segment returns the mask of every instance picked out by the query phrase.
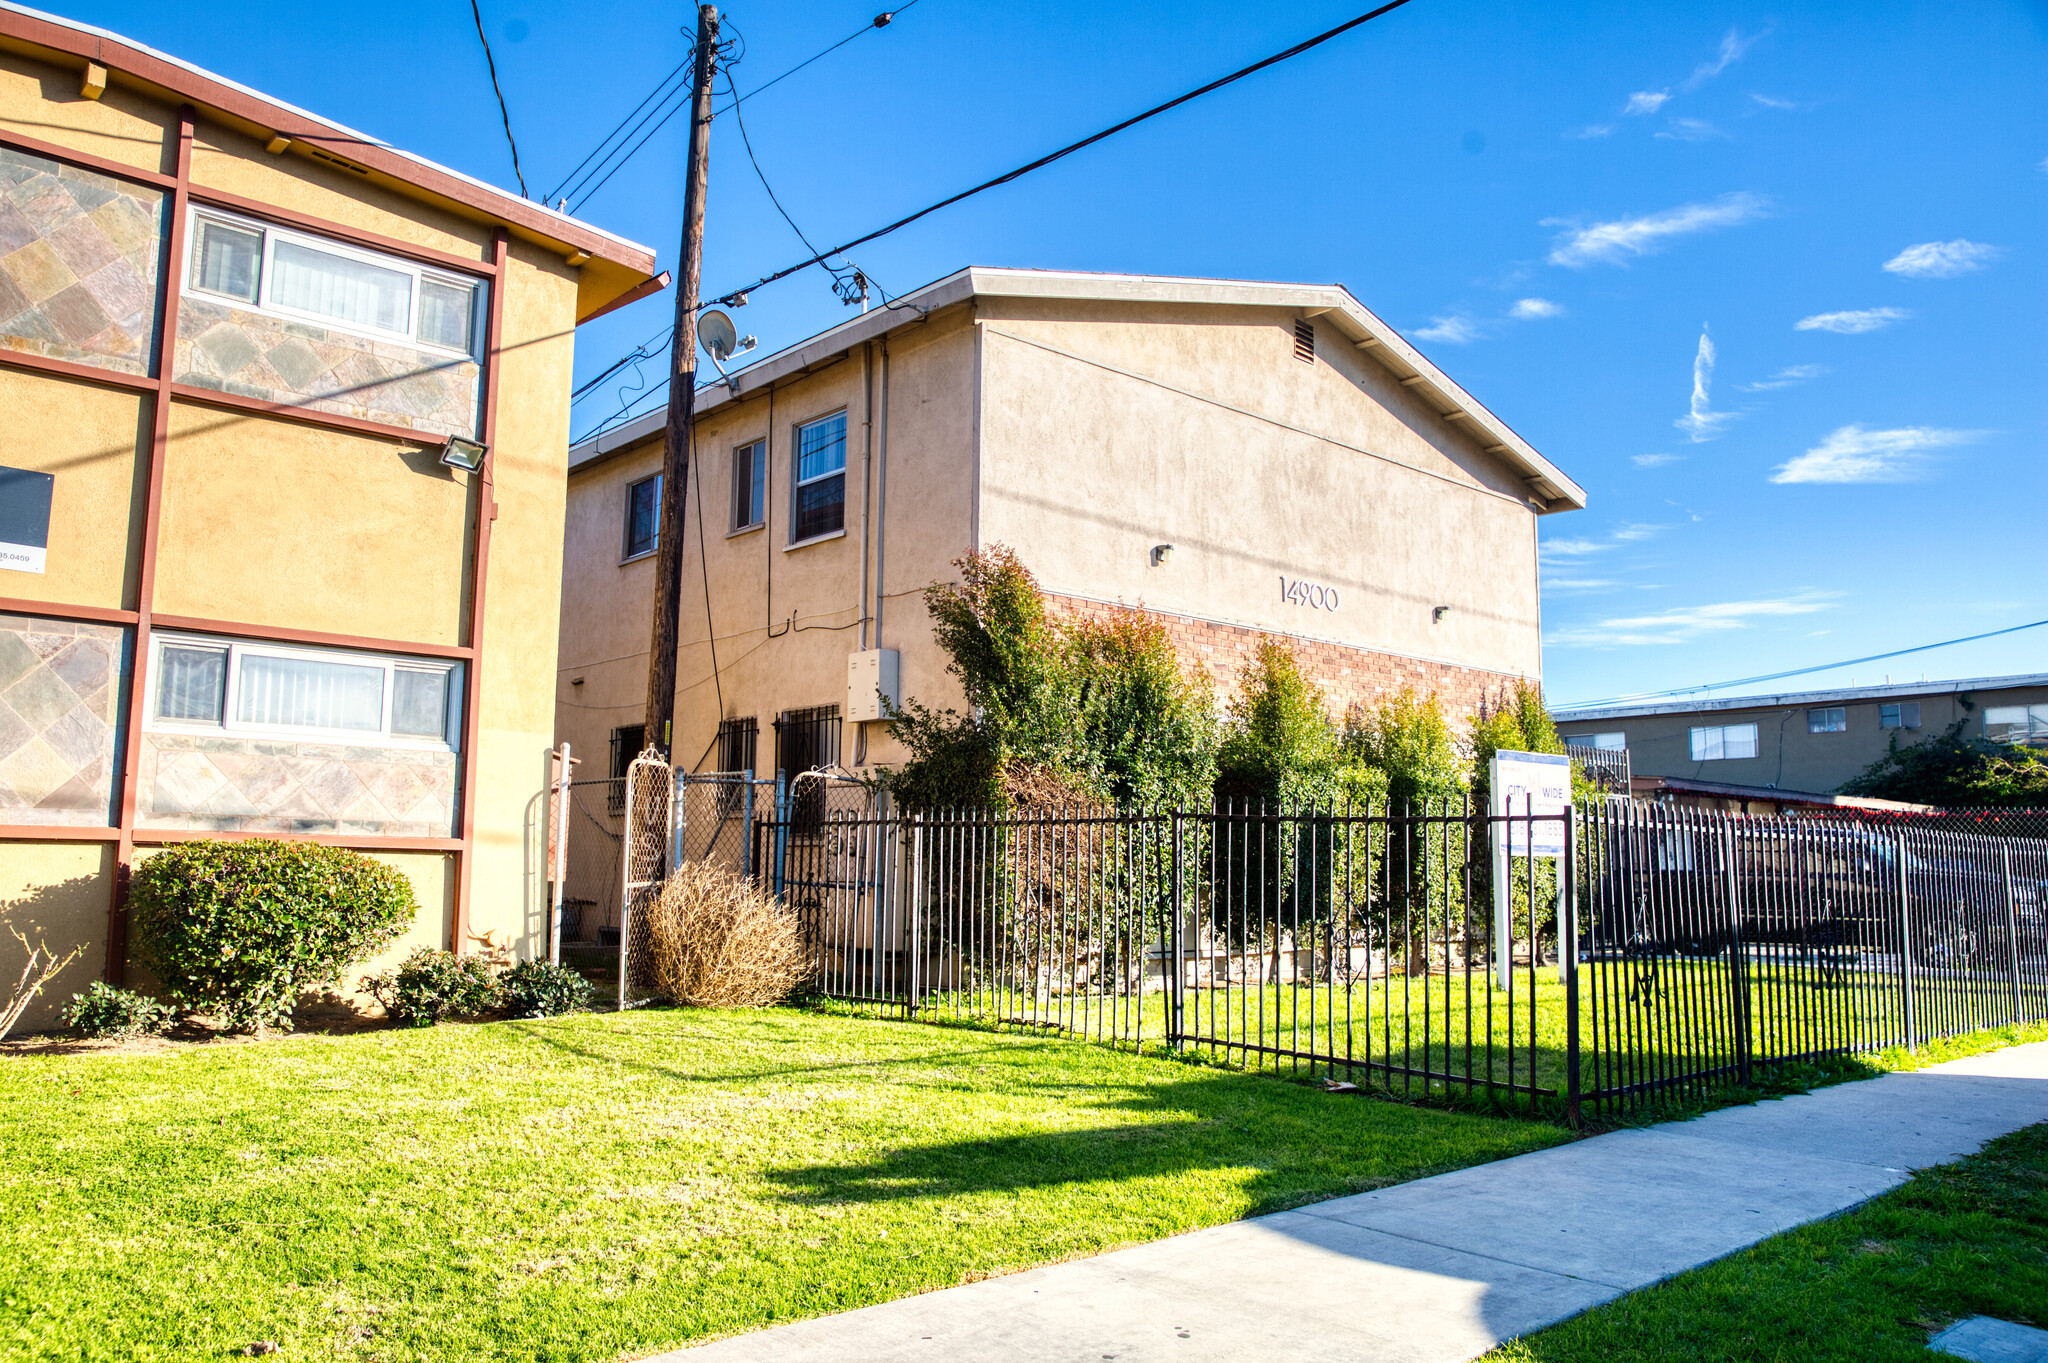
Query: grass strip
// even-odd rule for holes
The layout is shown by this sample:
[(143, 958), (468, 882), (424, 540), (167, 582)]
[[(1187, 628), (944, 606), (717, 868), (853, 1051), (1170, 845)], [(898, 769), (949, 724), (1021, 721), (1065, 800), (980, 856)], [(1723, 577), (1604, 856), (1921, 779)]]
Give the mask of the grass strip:
[(1683, 1358), (1693, 1363), (1796, 1359), (1804, 1363), (1929, 1363), (1928, 1338), (1958, 1320), (1981, 1314), (2048, 1329), (2048, 1124), (2004, 1136), (1961, 1162), (1919, 1171), (1907, 1184), (1848, 1213), (1774, 1237), (1750, 1249), (1492, 1351), (1482, 1363), (1625, 1363)]

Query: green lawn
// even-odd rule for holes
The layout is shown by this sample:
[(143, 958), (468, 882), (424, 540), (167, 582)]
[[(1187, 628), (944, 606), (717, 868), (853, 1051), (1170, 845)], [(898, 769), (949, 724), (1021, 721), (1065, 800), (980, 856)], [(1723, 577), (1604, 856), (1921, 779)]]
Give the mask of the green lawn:
[(782, 1010), (738, 1015), (679, 1010), (183, 1047), (154, 1054), (0, 1055), (0, 1354), (11, 1359), (216, 1360), (258, 1339), (282, 1342), (289, 1358), (603, 1360), (869, 1303), (1552, 1145), (1567, 1138), (1553, 1126), (1337, 1096), (1275, 1079), (1052, 1039)]
[(1802, 1363), (1928, 1363), (1927, 1338), (1956, 1320), (1980, 1314), (2048, 1328), (2048, 1126), (2035, 1126), (1994, 1142), (1974, 1158), (1916, 1174), (1910, 1183), (1848, 1215), (1807, 1226), (1494, 1351), (1484, 1363), (1628, 1363), (1632, 1360), (1798, 1360)]

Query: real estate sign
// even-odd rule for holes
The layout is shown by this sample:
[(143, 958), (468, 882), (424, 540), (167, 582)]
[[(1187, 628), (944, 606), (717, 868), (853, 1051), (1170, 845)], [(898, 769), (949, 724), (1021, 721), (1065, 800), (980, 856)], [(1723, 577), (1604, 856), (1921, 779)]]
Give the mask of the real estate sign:
[(54, 479), (52, 474), (0, 466), (0, 568), (36, 574), (44, 574)]
[[(1492, 823), (1494, 912), (1494, 974), (1497, 987), (1509, 988), (1512, 963), (1512, 857), (1563, 859), (1565, 852), (1565, 826), (1562, 816), (1571, 806), (1571, 768), (1568, 756), (1505, 750), (1496, 752), (1489, 766), (1490, 814), (1510, 816), (1506, 823)], [(1560, 954), (1560, 972), (1564, 970), (1564, 957)]]

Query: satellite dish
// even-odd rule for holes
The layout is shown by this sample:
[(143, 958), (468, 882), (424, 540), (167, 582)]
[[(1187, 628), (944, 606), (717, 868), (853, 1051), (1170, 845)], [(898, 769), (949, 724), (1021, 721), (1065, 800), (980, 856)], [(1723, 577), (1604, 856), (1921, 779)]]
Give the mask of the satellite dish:
[(698, 341), (705, 352), (721, 365), (733, 355), (740, 346), (736, 327), (729, 315), (720, 309), (708, 309), (698, 318)]

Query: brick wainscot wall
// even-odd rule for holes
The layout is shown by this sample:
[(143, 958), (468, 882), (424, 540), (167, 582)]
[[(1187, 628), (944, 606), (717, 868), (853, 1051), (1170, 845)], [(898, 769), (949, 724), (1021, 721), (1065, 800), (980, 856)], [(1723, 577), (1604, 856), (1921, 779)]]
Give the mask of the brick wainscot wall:
[[(1236, 693), (1239, 674), (1254, 657), (1261, 638), (1272, 637), (1292, 648), (1308, 677), (1321, 687), (1334, 716), (1340, 717), (1352, 704), (1381, 702), (1407, 687), (1438, 695), (1454, 728), (1462, 729), (1484, 703), (1498, 704), (1513, 691), (1514, 675), (1364, 649), (1327, 641), (1138, 607), (1145, 614), (1162, 622), (1182, 664), (1195, 674), (1205, 671), (1217, 688), (1219, 702), (1226, 704)], [(1048, 593), (1048, 608), (1053, 617), (1105, 619), (1128, 607)]]

